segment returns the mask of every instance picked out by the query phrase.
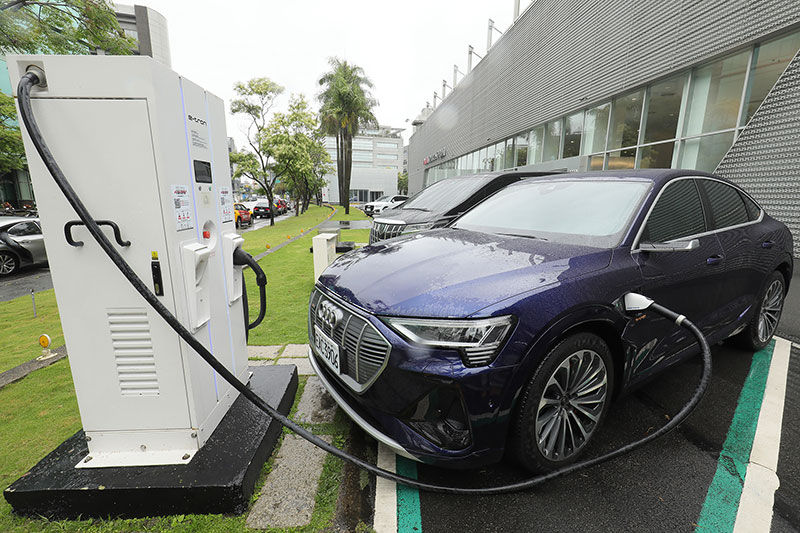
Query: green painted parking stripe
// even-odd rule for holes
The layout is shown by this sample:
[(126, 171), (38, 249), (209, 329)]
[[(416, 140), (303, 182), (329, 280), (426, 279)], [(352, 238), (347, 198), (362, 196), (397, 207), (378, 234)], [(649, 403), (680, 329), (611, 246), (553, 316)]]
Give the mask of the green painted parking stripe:
[(748, 463), (757, 425), (775, 342), (771, 341), (768, 346), (754, 354), (749, 372), (742, 388), (736, 409), (719, 458), (716, 472), (710, 486), (695, 531), (721, 533), (732, 532), (734, 527)]
[[(422, 533), (419, 491), (417, 489), (398, 484), (396, 486), (397, 508), (397, 533)], [(417, 471), (416, 462), (398, 455), (396, 458), (396, 471), (398, 475), (405, 476), (413, 479), (417, 479)]]

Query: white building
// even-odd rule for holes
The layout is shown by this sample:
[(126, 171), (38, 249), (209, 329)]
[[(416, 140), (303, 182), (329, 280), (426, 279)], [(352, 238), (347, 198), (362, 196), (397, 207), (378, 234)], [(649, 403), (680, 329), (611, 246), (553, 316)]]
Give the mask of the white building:
[[(377, 129), (366, 129), (353, 139), (353, 151), (350, 190), (350, 201), (362, 203), (374, 200), (384, 195), (397, 194), (397, 174), (402, 170), (403, 160), (403, 141), (400, 133), (403, 129), (380, 125)], [(338, 178), (335, 172), (324, 177), (329, 184), (323, 190), (323, 201), (339, 204)], [(336, 169), (336, 138), (328, 136), (325, 140), (325, 145)]]

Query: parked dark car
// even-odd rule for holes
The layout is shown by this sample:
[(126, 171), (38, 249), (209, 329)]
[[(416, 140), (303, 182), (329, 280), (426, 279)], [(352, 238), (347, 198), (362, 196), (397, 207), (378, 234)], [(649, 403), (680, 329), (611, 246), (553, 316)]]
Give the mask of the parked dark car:
[(342, 408), (369, 433), (401, 454), (437, 465), (473, 467), (497, 461), (507, 453), (531, 471), (551, 470), (576, 460), (604, 420), (612, 399), (700, 349), (690, 332), (653, 313), (625, 314), (621, 298), (632, 290), (689, 317), (713, 344), (732, 336), (753, 350), (766, 346), (775, 331), (792, 274), (792, 237), (785, 225), (772, 218), (744, 191), (719, 177), (687, 170), (643, 170), (562, 175), (522, 181), (506, 187), (444, 228), (394, 238), (341, 256), (321, 275), (309, 303), (310, 360), (318, 376)]
[(0, 277), (11, 275), (18, 271), (20, 267), (33, 264), (47, 263), (47, 257), (43, 238), (38, 218), (18, 217), (0, 217)]
[(442, 180), (430, 185), (395, 208), (385, 208), (380, 213), (380, 218), (374, 219), (369, 239), (370, 244), (399, 235), (443, 226), (490, 195), (512, 183), (528, 177), (548, 175), (553, 173), (514, 171), (452, 177)]
[(253, 218), (265, 217), (269, 218), (270, 214), (270, 209), (271, 209), (269, 201), (265, 200), (262, 200), (257, 202), (253, 208)]

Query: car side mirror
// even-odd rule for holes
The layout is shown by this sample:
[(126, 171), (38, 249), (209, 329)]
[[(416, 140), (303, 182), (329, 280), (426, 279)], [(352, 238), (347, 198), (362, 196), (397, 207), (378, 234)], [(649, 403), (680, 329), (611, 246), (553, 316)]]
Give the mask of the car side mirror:
[(663, 252), (673, 252), (690, 251), (698, 249), (700, 246), (699, 238), (686, 241), (675, 241), (667, 243), (639, 243), (639, 250), (645, 252), (652, 252), (656, 253)]

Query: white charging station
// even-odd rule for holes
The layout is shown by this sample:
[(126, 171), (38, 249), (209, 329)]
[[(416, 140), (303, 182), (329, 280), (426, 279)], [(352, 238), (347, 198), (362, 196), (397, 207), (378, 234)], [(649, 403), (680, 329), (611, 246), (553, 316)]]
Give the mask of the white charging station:
[[(47, 86), (32, 89), (32, 106), (48, 144), (77, 193), (124, 258), (164, 304), (242, 382), (249, 379), (242, 302), (242, 266), (234, 266), (233, 253), (244, 241), (235, 231), (232, 193), (223, 101), (149, 57), (75, 56), (6, 56), (13, 88), (31, 64), (45, 71)], [(203, 446), (238, 395), (143, 300), (92, 239), (56, 185), (23, 127), (23, 136), (89, 454), (75, 466), (82, 468), (186, 464)]]

